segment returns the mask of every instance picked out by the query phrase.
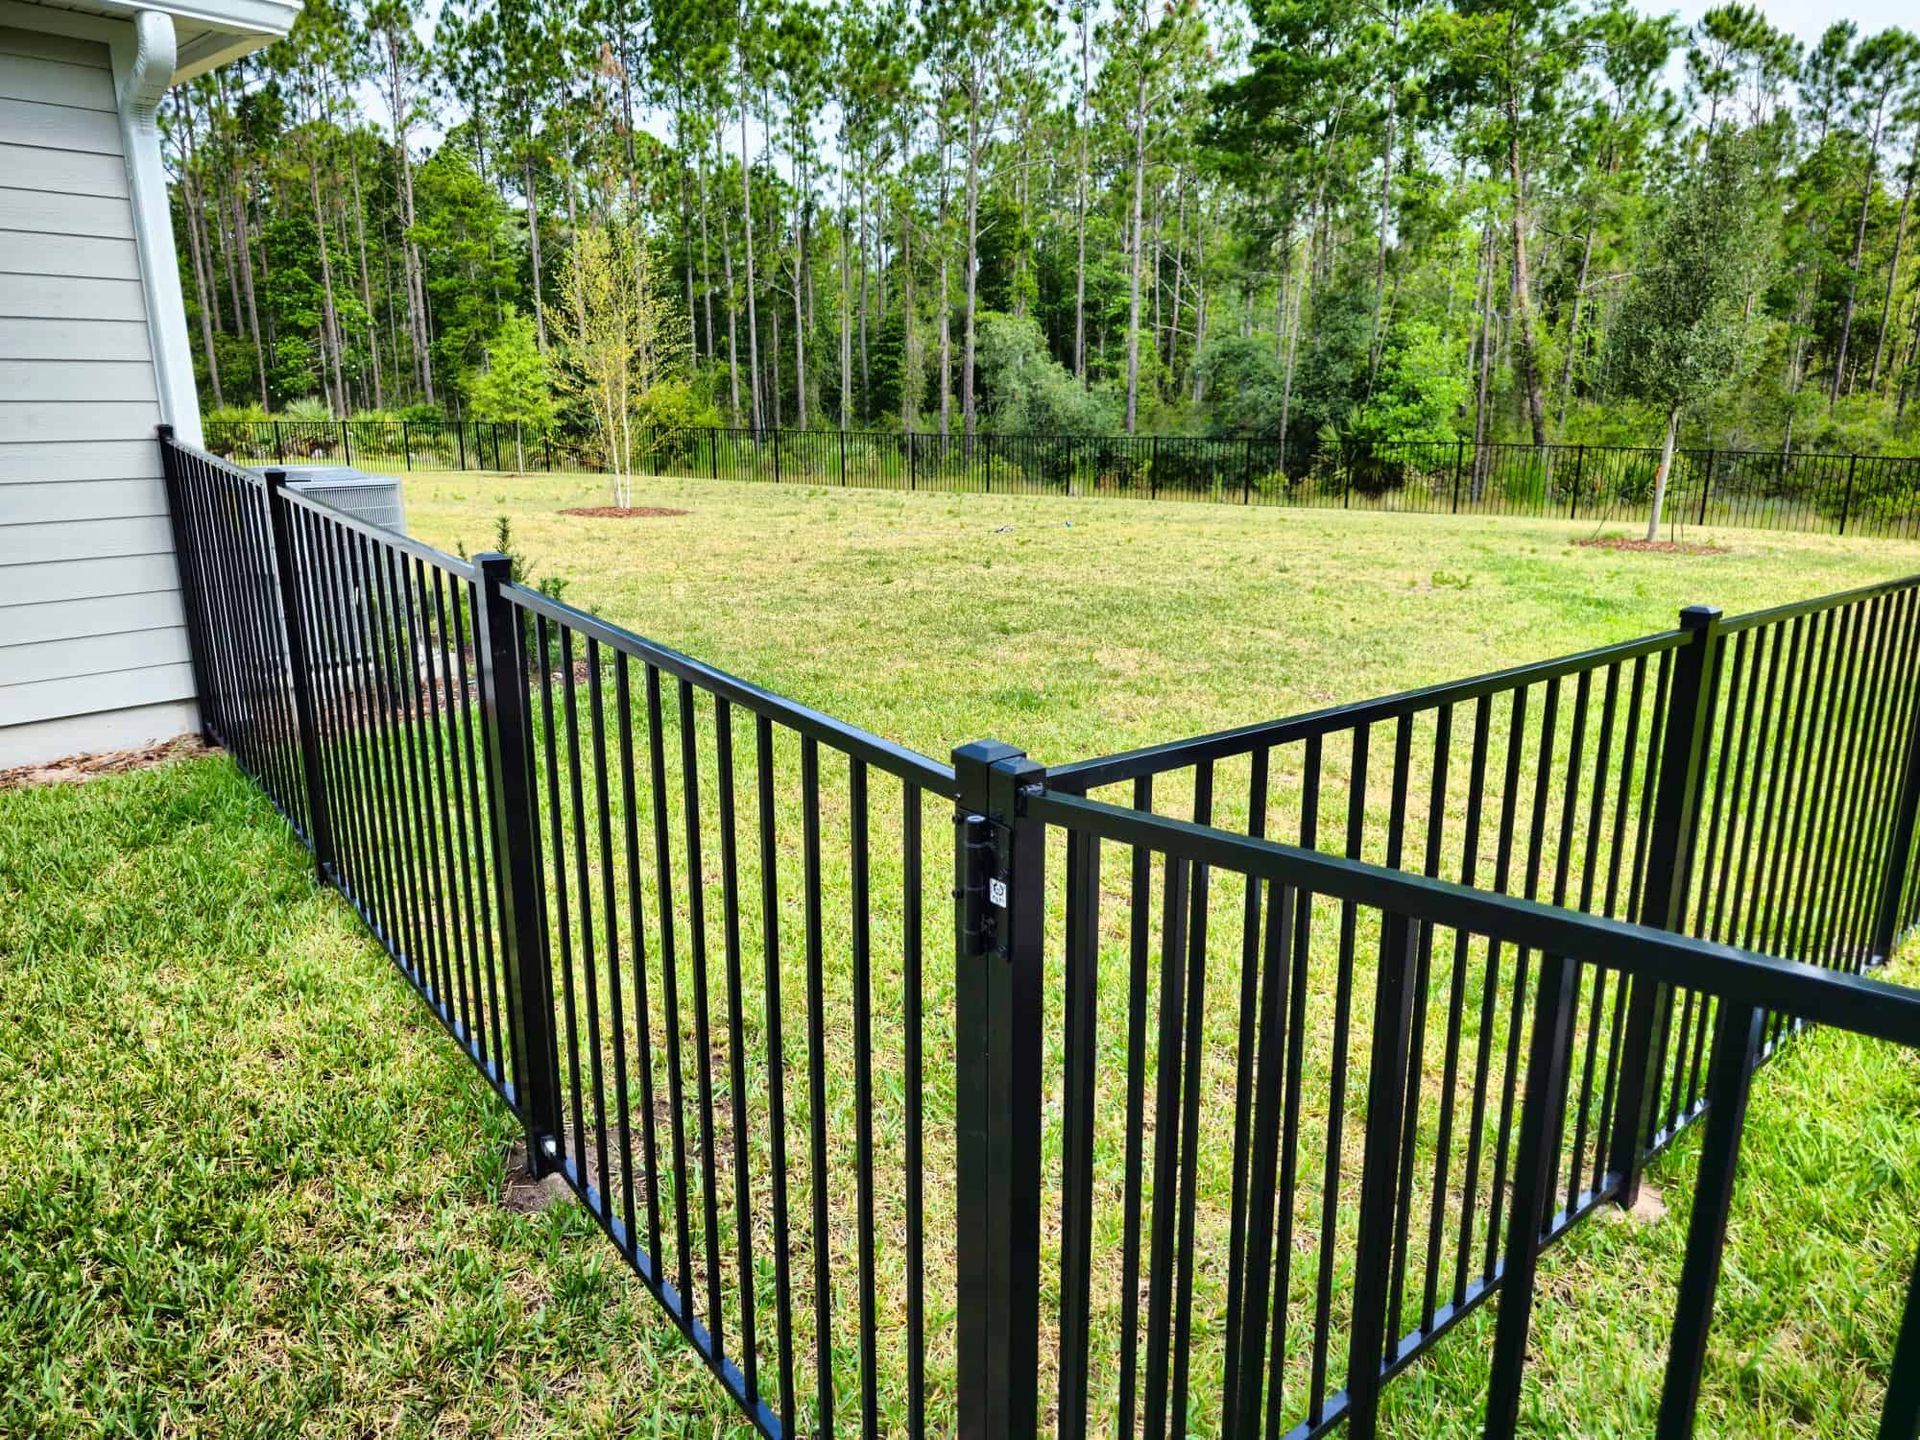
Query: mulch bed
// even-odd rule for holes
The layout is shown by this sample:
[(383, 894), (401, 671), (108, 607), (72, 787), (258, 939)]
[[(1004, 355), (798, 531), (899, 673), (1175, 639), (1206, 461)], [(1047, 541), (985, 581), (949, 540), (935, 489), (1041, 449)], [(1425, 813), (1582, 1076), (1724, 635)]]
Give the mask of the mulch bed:
[(1672, 541), (1649, 541), (1620, 536), (1591, 537), (1574, 542), (1577, 546), (1618, 551), (1703, 556), (1729, 553), (1729, 547), (1703, 543)]
[(631, 519), (676, 517), (690, 514), (686, 510), (671, 508), (646, 506), (638, 507), (590, 506), (569, 508), (559, 511), (562, 515), (593, 518)]
[(149, 768), (176, 760), (194, 758), (217, 752), (197, 736), (183, 736), (168, 742), (131, 750), (79, 754), (48, 762), (0, 771), (0, 791), (63, 783), (76, 783), (104, 776)]

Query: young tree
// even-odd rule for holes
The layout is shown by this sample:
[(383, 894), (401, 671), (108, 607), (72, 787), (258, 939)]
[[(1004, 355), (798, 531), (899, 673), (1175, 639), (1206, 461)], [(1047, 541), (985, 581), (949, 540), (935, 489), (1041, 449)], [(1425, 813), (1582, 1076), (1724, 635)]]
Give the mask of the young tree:
[(1647, 539), (1656, 539), (1682, 411), (1716, 395), (1741, 370), (1749, 333), (1743, 312), (1751, 277), (1772, 237), (1773, 226), (1762, 204), (1749, 137), (1732, 134), (1715, 141), (1682, 180), (1649, 245), (1647, 255), (1610, 334), (1612, 382), (1621, 393), (1659, 406), (1666, 419), (1661, 462), (1657, 472)]
[(617, 217), (602, 225), (587, 226), (577, 236), (564, 277), (558, 326), (563, 346), (562, 386), (584, 403), (610, 479), (614, 506), (631, 506), (637, 431), (634, 410), (639, 400), (680, 362), (686, 348), (686, 322), (675, 306), (671, 283), (630, 220)]
[(532, 319), (510, 306), (495, 337), (487, 347), (485, 367), (471, 377), (466, 387), (472, 415), (478, 420), (514, 425), (517, 467), (525, 470), (524, 439), (529, 432), (537, 438), (551, 426), (555, 415), (547, 358), (540, 350)]

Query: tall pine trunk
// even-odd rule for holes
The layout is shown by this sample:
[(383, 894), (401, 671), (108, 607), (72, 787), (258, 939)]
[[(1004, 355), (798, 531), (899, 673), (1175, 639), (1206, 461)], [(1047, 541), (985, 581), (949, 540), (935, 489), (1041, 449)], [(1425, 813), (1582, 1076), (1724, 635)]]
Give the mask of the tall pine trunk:
[(762, 397), (756, 300), (756, 264), (754, 243), (751, 178), (748, 131), (747, 76), (744, 53), (742, 53), (738, 92), (743, 200), (743, 229), (749, 358), (748, 381), (753, 427), (757, 434), (763, 426)]
[(1548, 441), (1545, 400), (1540, 370), (1527, 244), (1528, 212), (1526, 173), (1520, 156), (1518, 101), (1510, 91), (1508, 105), (1508, 174), (1511, 198), (1511, 241), (1513, 257), (1513, 327), (1520, 354), (1521, 376), (1533, 442), (1537, 449), (1544, 449)]
[(961, 398), (963, 434), (971, 441), (976, 425), (975, 365), (976, 361), (976, 313), (978, 282), (978, 231), (980, 132), (980, 93), (984, 80), (977, 67), (970, 78), (968, 115), (965, 220), (963, 347)]
[(1679, 416), (1678, 406), (1670, 408), (1660, 464), (1656, 475), (1654, 491), (1646, 539), (1649, 543), (1657, 541), (1659, 528), (1674, 454)]
[(1909, 162), (1896, 227), (1895, 239), (1889, 265), (1869, 382), (1869, 391), (1876, 390), (1886, 347), (1886, 339), (1890, 323), (1895, 283), (1903, 253), (1905, 233), (1916, 177), (1920, 177), (1920, 156)]
[(1576, 356), (1578, 351), (1586, 292), (1589, 278), (1595, 231), (1593, 211), (1590, 205), (1587, 212), (1586, 230), (1575, 286), (1556, 410), (1556, 426), (1563, 428), (1572, 389)]
[(1081, 87), (1077, 120), (1078, 158), (1076, 181), (1076, 232), (1074, 373), (1084, 389), (1087, 379), (1086, 356), (1086, 228), (1088, 201), (1088, 127), (1087, 104), (1090, 82), (1090, 7), (1083, 6), (1079, 19), (1081, 43)]
[(1125, 431), (1131, 435), (1137, 430), (1139, 376), (1142, 272), (1144, 263), (1143, 200), (1146, 146), (1145, 127), (1147, 80), (1143, 64), (1136, 83), (1133, 132), (1133, 163), (1130, 222), (1131, 243), (1130, 284), (1125, 411)]
[(1849, 270), (1849, 274), (1842, 314), (1842, 323), (1828, 395), (1829, 408), (1836, 404), (1842, 390), (1845, 375), (1859, 280), (1863, 263), (1866, 234), (1875, 178), (1877, 153), (1877, 133), (1870, 149)]
[(539, 202), (534, 160), (529, 150), (523, 166), (523, 186), (528, 208), (528, 226), (530, 245), (530, 260), (537, 342), (542, 355), (548, 351), (548, 339), (544, 308)]
[(354, 204), (354, 229), (362, 303), (368, 316), (368, 337), (375, 409), (385, 409), (384, 388), (378, 338), (377, 312), (372, 297), (364, 224), (365, 206), (356, 157), (349, 160)]

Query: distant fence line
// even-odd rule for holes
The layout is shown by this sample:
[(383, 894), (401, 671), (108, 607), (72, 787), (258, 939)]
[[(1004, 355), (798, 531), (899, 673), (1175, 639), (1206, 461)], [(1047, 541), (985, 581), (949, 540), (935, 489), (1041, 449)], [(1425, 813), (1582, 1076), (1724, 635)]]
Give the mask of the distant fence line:
[[(639, 472), (671, 477), (967, 493), (1064, 494), (1303, 507), (1646, 522), (1661, 454), (1653, 447), (1412, 441), (1325, 448), (1267, 438), (976, 434), (709, 427), (644, 430), (633, 463)], [(1920, 538), (1920, 458), (1708, 448), (1676, 450), (1663, 517), (1675, 525), (1747, 527), (1903, 538)], [(212, 421), (205, 427), (211, 452), (246, 465), (336, 463), (388, 469), (528, 470), (561, 473), (603, 473), (601, 449), (580, 437), (527, 434), (514, 425), (485, 422), (317, 421)]]

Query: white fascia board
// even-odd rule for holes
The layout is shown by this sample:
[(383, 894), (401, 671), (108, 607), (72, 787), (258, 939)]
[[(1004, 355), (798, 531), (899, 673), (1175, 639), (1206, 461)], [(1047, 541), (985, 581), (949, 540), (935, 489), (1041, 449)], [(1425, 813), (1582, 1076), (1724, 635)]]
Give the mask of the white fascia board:
[(119, 51), (127, 45), (125, 26), (143, 11), (156, 12), (174, 19), (181, 36), (171, 83), (180, 83), (284, 37), (301, 11), (299, 0), (161, 0), (157, 3), (131, 3), (127, 0), (77, 0), (59, 7), (16, 0), (0, 0), (0, 24), (100, 41)]

